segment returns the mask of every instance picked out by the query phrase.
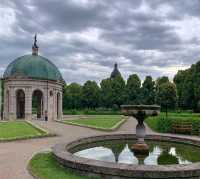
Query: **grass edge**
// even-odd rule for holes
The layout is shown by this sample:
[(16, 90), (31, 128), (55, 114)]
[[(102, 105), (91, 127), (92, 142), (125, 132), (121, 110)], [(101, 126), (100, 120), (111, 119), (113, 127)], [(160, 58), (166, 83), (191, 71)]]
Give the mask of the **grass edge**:
[(116, 123), (113, 127), (109, 128), (98, 127), (89, 125), (79, 124), (67, 121), (68, 120), (62, 121), (60, 121), (56, 120), (56, 122), (62, 123), (66, 125), (71, 125), (76, 126), (83, 127), (91, 129), (94, 129), (102, 131), (114, 131), (116, 130), (123, 124), (127, 121), (127, 117), (125, 115), (120, 121)]

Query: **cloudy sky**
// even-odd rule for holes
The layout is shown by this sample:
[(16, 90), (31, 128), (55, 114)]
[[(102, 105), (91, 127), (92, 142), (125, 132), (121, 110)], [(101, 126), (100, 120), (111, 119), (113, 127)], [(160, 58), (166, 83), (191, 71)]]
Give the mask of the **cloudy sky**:
[(34, 33), (38, 32), (38, 42), (40, 54), (52, 60), (60, 70), (64, 78), (67, 83), (74, 82), (83, 83), (87, 80), (94, 80), (98, 81), (109, 76), (113, 68), (113, 65), (116, 61), (124, 78), (131, 74), (136, 73), (143, 79), (146, 75), (150, 75), (156, 78), (162, 75), (167, 75), (172, 79), (177, 70), (186, 68), (200, 59), (200, 0), (103, 0), (0, 0), (0, 74), (2, 75), (7, 65), (17, 57), (31, 52)]

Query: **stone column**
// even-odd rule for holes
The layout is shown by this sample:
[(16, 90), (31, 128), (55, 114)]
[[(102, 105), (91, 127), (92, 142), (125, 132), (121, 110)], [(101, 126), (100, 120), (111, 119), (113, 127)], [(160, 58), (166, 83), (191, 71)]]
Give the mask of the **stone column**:
[(63, 104), (62, 99), (63, 99), (62, 96), (62, 92), (61, 90), (60, 95), (59, 108), (59, 120), (62, 120), (62, 113), (63, 115), (62, 108), (62, 102)]
[(31, 87), (26, 87), (25, 90), (25, 119), (27, 120), (31, 120), (32, 118), (32, 91)]
[(53, 98), (52, 96), (53, 100), (53, 110), (52, 108), (53, 112), (53, 119), (57, 119), (55, 118), (56, 116), (56, 105), (55, 107), (56, 97), (55, 99), (56, 93), (54, 88), (53, 91)]
[(10, 94), (9, 101), (9, 115), (8, 115), (10, 120), (15, 120), (16, 118), (16, 93), (14, 87), (10, 87), (9, 96)]
[[(3, 117), (6, 121), (7, 120), (9, 119), (8, 114), (8, 102), (9, 98), (7, 98), (7, 90), (8, 90), (6, 86), (5, 85), (4, 94), (4, 105), (3, 103), (4, 106)], [(9, 94), (10, 96), (10, 93)]]
[(57, 120), (57, 90), (54, 89), (53, 94), (53, 108), (54, 112), (53, 119), (56, 120)]
[(49, 96), (48, 95), (49, 91), (46, 86), (44, 89), (43, 96), (44, 94), (44, 118), (45, 116), (45, 111), (46, 111), (48, 112), (47, 116), (48, 114), (48, 119), (49, 121)]
[(56, 96), (56, 115), (57, 113), (56, 119), (59, 120), (60, 120), (61, 116), (61, 103), (62, 103), (61, 99), (61, 95), (60, 91), (57, 91)]
[(50, 88), (49, 89), (49, 95), (48, 93), (49, 97), (49, 116), (50, 114), (49, 119), (52, 120), (54, 119), (54, 100), (53, 91), (52, 87)]

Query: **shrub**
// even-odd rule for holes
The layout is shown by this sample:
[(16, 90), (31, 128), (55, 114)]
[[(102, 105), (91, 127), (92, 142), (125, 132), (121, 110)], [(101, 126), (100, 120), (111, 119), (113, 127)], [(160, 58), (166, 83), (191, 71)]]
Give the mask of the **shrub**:
[(64, 110), (63, 113), (65, 115), (77, 115), (78, 114), (76, 109), (72, 109), (70, 110)]
[(73, 109), (72, 111), (71, 109), (71, 114), (74, 115), (78, 114), (77, 113), (77, 110)]
[(156, 127), (159, 132), (161, 132), (166, 133), (171, 131), (172, 125), (172, 119), (171, 118), (159, 117), (158, 116), (157, 126), (158, 127)]
[(198, 119), (193, 119), (192, 122), (192, 134), (197, 135), (199, 134), (200, 122), (200, 120)]
[(90, 109), (86, 108), (88, 109), (64, 109), (63, 112), (64, 115), (121, 115), (121, 111), (117, 110), (119, 111), (115, 111), (111, 109), (99, 108), (94, 109)]
[(181, 118), (178, 118), (174, 119), (174, 121), (179, 122), (185, 121), (186, 122), (191, 122), (192, 124), (192, 134), (194, 135), (198, 135), (199, 133), (200, 124), (200, 120), (197, 118), (185, 118), (187, 119)]
[(158, 132), (167, 133), (172, 131), (172, 126), (173, 122), (183, 122), (183, 121), (187, 122), (191, 122), (192, 124), (192, 132), (191, 134), (195, 135), (199, 135), (200, 121), (200, 115), (198, 114), (190, 113), (169, 113), (169, 115), (167, 119), (163, 113), (161, 113), (160, 116), (155, 117), (151, 117), (147, 118), (146, 122), (151, 129)]
[(114, 104), (112, 108), (113, 111), (119, 111), (120, 109), (118, 105), (116, 104)]

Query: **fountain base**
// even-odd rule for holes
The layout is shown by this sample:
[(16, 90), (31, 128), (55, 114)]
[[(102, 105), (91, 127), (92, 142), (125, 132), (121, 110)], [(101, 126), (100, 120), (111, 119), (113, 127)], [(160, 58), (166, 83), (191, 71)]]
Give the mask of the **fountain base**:
[(149, 146), (145, 143), (137, 143), (133, 145), (132, 148), (131, 148), (134, 153), (134, 154), (139, 155), (144, 155), (149, 153)]

